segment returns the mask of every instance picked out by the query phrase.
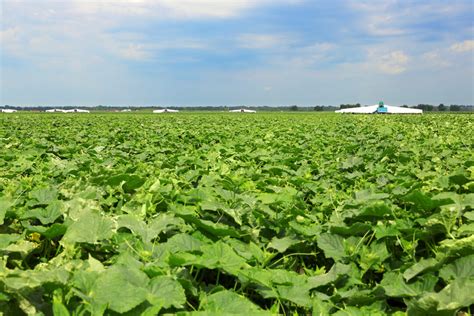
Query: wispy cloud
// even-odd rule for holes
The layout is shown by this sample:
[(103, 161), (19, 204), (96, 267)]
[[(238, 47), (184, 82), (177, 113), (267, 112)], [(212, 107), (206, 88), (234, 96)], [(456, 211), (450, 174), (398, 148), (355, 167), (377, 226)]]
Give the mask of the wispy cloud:
[(117, 50), (117, 55), (122, 57), (126, 59), (142, 61), (150, 60), (153, 56), (152, 52), (150, 50), (146, 45), (142, 44), (129, 44), (124, 47)]
[(69, 0), (77, 13), (89, 15), (95, 15), (112, 14), (115, 16), (134, 16), (176, 19), (220, 18), (222, 19), (235, 17), (250, 9), (266, 5), (278, 3), (291, 3), (296, 1), (292, 0), (278, 0), (274, 1), (266, 0), (234, 0), (230, 1), (212, 0), (119, 0), (111, 1)]
[[(467, 1), (411, 1), (389, 0), (374, 1), (370, 0), (350, 0), (350, 5), (358, 15), (358, 24), (360, 28), (366, 31), (369, 35), (385, 37), (406, 35), (410, 36), (417, 35), (423, 36), (423, 33), (416, 34), (417, 29), (425, 27), (424, 24), (436, 21), (445, 21), (462, 13), (472, 11), (472, 4)], [(444, 30), (444, 32), (449, 32), (449, 30)]]
[(409, 56), (404, 52), (400, 50), (386, 53), (381, 53), (376, 50), (369, 50), (368, 57), (368, 62), (373, 65), (381, 72), (386, 74), (395, 75), (400, 74), (406, 71), (409, 60)]
[(288, 35), (270, 34), (240, 34), (237, 40), (237, 45), (242, 48), (253, 49), (266, 49), (278, 47), (286, 47), (291, 43), (295, 41), (294, 36), (292, 37)]
[(427, 66), (433, 69), (434, 68), (444, 68), (449, 67), (453, 65), (453, 63), (448, 60), (443, 52), (439, 49), (435, 49), (435, 50), (427, 52), (422, 54), (421, 57), (420, 63), (423, 64), (427, 64)]
[(322, 42), (320, 43), (315, 43), (295, 49), (289, 52), (289, 56), (284, 57), (282, 61), (290, 64), (296, 67), (306, 67), (311, 66), (322, 63), (327, 60), (331, 53), (336, 49), (336, 45), (334, 43)]
[(474, 40), (467, 40), (453, 44), (450, 48), (451, 51), (458, 53), (460, 53), (472, 51), (474, 50)]

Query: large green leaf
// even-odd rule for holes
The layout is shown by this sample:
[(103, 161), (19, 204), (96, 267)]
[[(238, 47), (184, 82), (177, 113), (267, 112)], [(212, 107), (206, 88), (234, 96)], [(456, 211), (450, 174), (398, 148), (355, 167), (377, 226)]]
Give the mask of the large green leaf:
[(422, 259), (418, 262), (410, 267), (403, 273), (403, 276), (407, 282), (417, 275), (427, 270), (435, 267), (439, 264), (438, 260), (437, 260), (433, 258), (430, 258), (426, 259)]
[(447, 285), (447, 286), (437, 293), (426, 293), (417, 300), (413, 300), (408, 303), (408, 310), (410, 314), (419, 315), (425, 314), (442, 315), (453, 315), (454, 312), (460, 308), (464, 307), (466, 308), (474, 304), (474, 296), (472, 295), (474, 288), (474, 278), (460, 278)]
[(3, 225), (5, 216), (7, 211), (12, 206), (13, 202), (9, 199), (3, 197), (1, 198), (0, 199), (0, 225)]
[(82, 242), (87, 243), (96, 243), (97, 241), (109, 238), (113, 235), (114, 223), (111, 219), (95, 210), (84, 210), (80, 215), (77, 220), (70, 225), (61, 241), (63, 244), (72, 243), (78, 243)]
[(466, 278), (470, 278), (474, 277), (474, 255), (470, 255), (468, 256), (459, 258), (454, 262), (443, 267), (439, 271), (439, 276), (447, 282), (454, 280)]
[(147, 296), (147, 300), (152, 304), (161, 306), (164, 308), (168, 308), (172, 306), (177, 308), (181, 308), (186, 301), (185, 293), (183, 288), (179, 282), (168, 276), (157, 276), (150, 280), (149, 286), (149, 292)]
[(337, 260), (341, 259), (346, 256), (345, 251), (344, 242), (344, 238), (340, 236), (335, 234), (323, 233), (318, 237), (317, 241), (318, 247), (323, 250), (326, 257), (331, 258)]
[(206, 311), (211, 312), (215, 312), (227, 314), (253, 314), (262, 310), (259, 307), (244, 297), (232, 291), (225, 290), (206, 296), (200, 305), (200, 309)]
[(270, 242), (268, 246), (270, 248), (272, 248), (276, 250), (281, 253), (285, 252), (288, 248), (300, 242), (300, 240), (290, 236), (286, 236), (288, 237), (278, 238), (274, 237)]
[(122, 313), (127, 312), (147, 299), (148, 291), (146, 287), (149, 281), (147, 275), (138, 270), (119, 265), (117, 266), (113, 266), (101, 273), (96, 280), (91, 292), (90, 295), (96, 305), (104, 305), (115, 312)]
[(36, 203), (39, 204), (46, 205), (53, 201), (57, 199), (58, 195), (58, 193), (56, 189), (52, 188), (39, 188), (32, 190), (29, 195), (32, 199), (36, 200)]
[(142, 186), (145, 182), (145, 180), (139, 176), (137, 175), (121, 174), (119, 175), (113, 176), (108, 179), (107, 183), (112, 186), (117, 186), (121, 185), (125, 192), (132, 192)]
[(27, 211), (23, 214), (22, 218), (26, 219), (27, 218), (34, 218), (39, 220), (44, 225), (52, 223), (59, 217), (64, 214), (66, 209), (64, 204), (60, 201), (52, 201), (47, 207), (43, 208), (37, 208)]
[(420, 279), (413, 282), (407, 283), (404, 280), (402, 274), (395, 272), (389, 272), (384, 274), (384, 277), (380, 284), (380, 285), (384, 290), (387, 296), (394, 297), (416, 297), (428, 292), (433, 291), (438, 279), (435, 275), (429, 274), (424, 276)]
[(202, 245), (199, 251), (202, 251), (202, 255), (181, 254), (175, 254), (171, 256), (170, 263), (177, 266), (184, 265), (194, 265), (211, 269), (219, 268), (231, 273), (235, 273), (243, 267), (247, 267), (245, 259), (237, 254), (230, 246), (223, 242), (219, 241), (210, 245)]

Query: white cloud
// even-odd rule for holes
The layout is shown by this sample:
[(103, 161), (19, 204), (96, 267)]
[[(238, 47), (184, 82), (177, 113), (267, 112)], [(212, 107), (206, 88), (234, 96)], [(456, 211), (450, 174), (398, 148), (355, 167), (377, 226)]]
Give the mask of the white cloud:
[(447, 67), (452, 66), (452, 63), (449, 61), (447, 59), (444, 55), (440, 50), (432, 50), (421, 55), (421, 58), (420, 63), (422, 64), (426, 64), (430, 67), (444, 68)]
[(373, 50), (369, 50), (368, 59), (368, 63), (374, 65), (380, 72), (393, 75), (402, 73), (406, 71), (409, 58), (407, 54), (402, 51), (394, 51), (387, 53), (381, 54), (378, 52)]
[(116, 16), (142, 16), (179, 19), (214, 18), (230, 18), (241, 14), (245, 11), (263, 5), (279, 3), (292, 3), (296, 1), (292, 0), (279, 0), (275, 1), (265, 0), (166, 0), (117, 0), (113, 1), (105, 0), (98, 0), (94, 1), (86, 0), (70, 0), (71, 3), (77, 12), (88, 15), (101, 15), (108, 14)]
[(186, 50), (201, 50), (208, 49), (208, 44), (202, 41), (184, 38), (180, 39), (166, 39), (158, 41), (149, 42), (145, 37), (139, 34), (127, 33), (121, 33), (123, 34), (107, 35), (102, 36), (104, 49), (113, 55), (124, 59), (138, 61), (156, 61), (162, 51), (175, 49)]
[(0, 43), (11, 42), (17, 40), (17, 39), (19, 36), (20, 32), (20, 28), (18, 27), (13, 27), (0, 31)]
[(124, 47), (118, 50), (117, 51), (117, 55), (125, 59), (133, 60), (142, 61), (150, 60), (153, 56), (152, 52), (150, 50), (146, 45), (142, 44), (129, 44)]
[(17, 55), (21, 53), (21, 36), (22, 32), (21, 28), (16, 26), (12, 27), (0, 31), (0, 44), (2, 53), (7, 52), (13, 55)]
[[(135, 26), (167, 19), (221, 19), (235, 17), (260, 6), (286, 3), (290, 4), (298, 2), (297, 0), (188, 0), (64, 0), (35, 2), (11, 0), (3, 4), (3, 23), (0, 35), (0, 42), (2, 46), (2, 52), (17, 58), (36, 60), (40, 57), (58, 58), (68, 55), (73, 59), (82, 54), (85, 59), (88, 51), (93, 51), (97, 54), (110, 54), (128, 60), (142, 61), (153, 60), (160, 51), (172, 49), (196, 50), (209, 48), (210, 44), (200, 39), (172, 37), (153, 38), (141, 36), (140, 34), (128, 34), (123, 31), (110, 31), (116, 29), (123, 29), (125, 25)], [(248, 47), (259, 48), (270, 47), (286, 39), (282, 37), (263, 36), (259, 37), (247, 37), (254, 43), (247, 43)]]
[(283, 59), (283, 62), (288, 63), (295, 67), (307, 67), (325, 61), (329, 56), (336, 46), (335, 44), (326, 42), (319, 43), (314, 43), (304, 47), (290, 51), (291, 57)]
[(394, 26), (397, 24), (393, 21), (397, 19), (391, 15), (372, 15), (367, 22), (367, 28), (370, 34), (378, 36), (392, 36), (405, 34), (407, 30)]
[(368, 0), (349, 0), (349, 8), (353, 9), (358, 15), (358, 24), (360, 28), (366, 31), (369, 35), (385, 37), (386, 36), (391, 36), (412, 35), (416, 30), (415, 21), (422, 21), (427, 22), (453, 18), (460, 13), (472, 10), (472, 5), (467, 1), (461, 1), (457, 2), (451, 1), (439, 1), (435, 2), (425, 1), (418, 1), (382, 0), (378, 1)]
[(457, 53), (461, 53), (470, 51), (474, 50), (474, 40), (464, 40), (466, 41), (456, 43), (451, 46), (450, 49), (452, 51)]
[(381, 1), (373, 2), (375, 1), (364, 1), (358, 0), (350, 2), (350, 7), (359, 13), (359, 23), (360, 27), (366, 30), (370, 34), (376, 36), (385, 36), (400, 35), (406, 32), (398, 26), (400, 21), (397, 10), (393, 10), (393, 6), (397, 3), (393, 0)]
[(265, 34), (243, 34), (238, 37), (237, 42), (238, 40), (238, 46), (242, 48), (255, 49), (265, 49), (277, 47), (286, 46), (292, 42), (291, 37), (285, 35)]

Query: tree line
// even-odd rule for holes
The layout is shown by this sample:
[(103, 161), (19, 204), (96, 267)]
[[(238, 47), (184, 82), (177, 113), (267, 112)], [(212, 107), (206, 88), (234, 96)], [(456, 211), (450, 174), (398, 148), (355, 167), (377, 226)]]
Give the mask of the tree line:
[[(474, 111), (474, 105), (462, 105), (452, 104), (448, 106), (442, 103), (437, 106), (429, 104), (419, 104), (415, 106), (403, 105), (401, 107), (409, 108), (413, 108), (420, 109), (427, 112), (434, 112), (436, 111), (441, 112), (445, 112), (449, 111), (451, 112), (470, 111)], [(350, 108), (359, 107), (363, 106), (359, 103), (354, 104), (340, 104), (339, 109), (343, 109)], [(313, 111), (324, 111), (327, 109), (323, 106), (315, 106)]]
[[(259, 111), (277, 112), (284, 111), (297, 112), (295, 111), (308, 112), (314, 111), (321, 112), (325, 111), (328, 112), (342, 109), (366, 106), (359, 103), (353, 104), (340, 104), (339, 106), (329, 105), (301, 106), (296, 105), (282, 106), (198, 106), (125, 106), (110, 106), (100, 105), (83, 107), (91, 110), (108, 112), (119, 111), (125, 109), (140, 110), (145, 111), (160, 108), (164, 108), (191, 111), (210, 111), (225, 112), (230, 110), (243, 108), (256, 110)], [(445, 105), (441, 103), (440, 105), (420, 104), (414, 106), (402, 105), (402, 107), (421, 109), (426, 112), (474, 112), (474, 105), (456, 105), (458, 104)], [(50, 106), (15, 106), (5, 105), (1, 108), (31, 111), (42, 111), (53, 108), (62, 109), (71, 109), (82, 106), (58, 106), (54, 107)]]

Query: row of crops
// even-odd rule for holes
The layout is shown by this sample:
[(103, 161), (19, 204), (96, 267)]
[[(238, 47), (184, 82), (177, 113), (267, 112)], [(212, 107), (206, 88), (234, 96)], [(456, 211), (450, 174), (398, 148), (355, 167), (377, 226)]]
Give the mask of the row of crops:
[(156, 117), (150, 114), (98, 114), (69, 117), (53, 114), (16, 114), (0, 116), (0, 309), (6, 315), (151, 315), (171, 313), (267, 315), (276, 314), (299, 315), (469, 315), (474, 301), (474, 120), (472, 115), (380, 116), (339, 116), (332, 114), (259, 114), (250, 116), (222, 114), (181, 114)]

